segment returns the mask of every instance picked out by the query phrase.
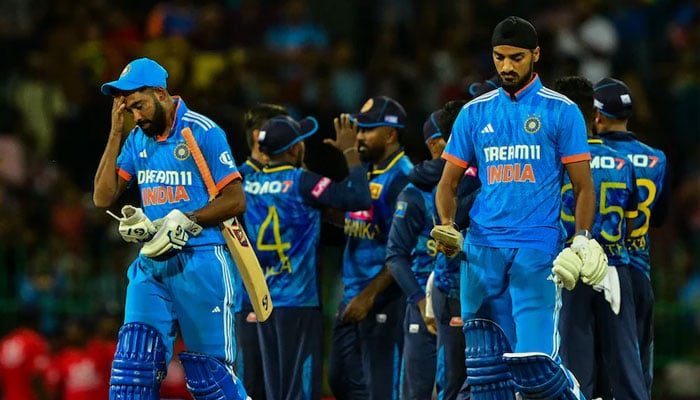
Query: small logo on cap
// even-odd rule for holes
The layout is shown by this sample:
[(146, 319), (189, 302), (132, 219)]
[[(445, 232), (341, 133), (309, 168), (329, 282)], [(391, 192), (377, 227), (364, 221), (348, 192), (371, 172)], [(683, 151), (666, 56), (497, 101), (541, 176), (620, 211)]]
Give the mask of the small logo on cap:
[(388, 115), (384, 117), (385, 122), (394, 123), (398, 123), (398, 117), (393, 115)]
[(370, 99), (365, 102), (360, 111), (362, 113), (369, 111), (373, 106), (373, 99), (370, 98)]
[(621, 96), (620, 94), (620, 99), (623, 105), (630, 105), (632, 102), (631, 98), (629, 94), (622, 94)]
[(131, 70), (131, 64), (127, 64), (122, 71), (120, 75), (120, 78), (123, 77), (128, 74)]

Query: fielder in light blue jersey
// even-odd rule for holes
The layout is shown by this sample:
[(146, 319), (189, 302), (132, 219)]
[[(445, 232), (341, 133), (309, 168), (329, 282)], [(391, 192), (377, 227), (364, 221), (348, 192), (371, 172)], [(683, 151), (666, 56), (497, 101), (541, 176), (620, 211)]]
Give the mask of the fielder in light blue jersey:
[[(519, 17), (508, 17), (497, 25), (492, 35), (493, 58), (502, 86), (467, 103), (458, 116), (442, 157), (447, 160), (436, 194), (436, 204), (441, 223), (448, 231), (455, 220), (457, 186), (469, 165), (477, 166), (481, 187), (470, 212), (470, 226), (463, 248), (466, 258), (461, 267), (461, 304), (466, 346), (467, 383), (473, 399), (513, 399), (516, 391), (524, 398), (574, 399), (580, 396), (576, 383), (559, 364), (557, 327), (560, 273), (552, 277), (552, 263), (564, 245), (559, 223), (561, 179), (565, 171), (570, 176), (577, 199), (575, 221), (577, 230), (590, 230), (595, 212), (595, 194), (589, 165), (590, 155), (586, 141), (586, 129), (581, 113), (572, 101), (543, 85), (533, 69), (540, 56), (536, 30), (530, 23)], [(582, 256), (572, 268), (589, 282), (598, 283), (607, 271), (602, 250), (583, 235), (577, 243)]]
[(318, 124), (312, 116), (298, 122), (287, 116), (273, 117), (260, 128), (259, 140), (261, 151), (269, 156), (269, 164), (246, 178), (244, 185), (248, 206), (245, 217), (250, 238), (265, 274), (275, 308), (267, 321), (257, 324), (265, 379), (266, 397), (272, 399), (285, 399), (316, 400), (320, 398), (322, 368), (322, 317), (320, 305), (317, 252), (320, 240), (322, 208), (329, 207), (344, 210), (367, 209), (371, 203), (367, 177), (355, 148), (355, 135), (353, 129), (338, 129), (338, 140), (331, 142), (342, 151), (350, 168), (350, 176), (342, 182), (333, 182), (328, 178), (301, 168), (305, 150), (304, 139), (317, 132)]
[[(217, 224), (245, 211), (245, 200), (238, 171), (224, 132), (210, 119), (189, 109), (182, 99), (170, 95), (166, 89), (167, 71), (152, 59), (142, 58), (127, 64), (119, 79), (102, 85), (103, 94), (114, 96), (110, 136), (95, 177), (94, 203), (98, 207), (111, 207), (130, 184), (138, 184), (143, 209), (127, 206), (122, 209), (119, 230), (125, 241), (144, 243), (139, 255), (129, 267), (124, 324), (120, 330), (110, 384), (110, 399), (159, 399), (159, 389), (172, 353), (178, 324), (188, 351), (178, 355), (184, 367), (188, 388), (195, 399), (211, 398), (245, 400), (247, 396), (241, 381), (234, 374), (236, 347), (234, 323), (234, 263)], [(124, 132), (124, 111), (131, 114), (137, 126), (130, 132)]]
[(667, 170), (667, 159), (663, 151), (644, 144), (636, 138), (635, 134), (627, 130), (627, 123), (633, 112), (633, 97), (628, 87), (621, 81), (610, 78), (605, 78), (595, 85), (596, 128), (605, 144), (619, 151), (634, 165), (639, 196), (638, 203), (638, 216), (626, 245), (630, 255), (631, 275), (634, 297), (640, 354), (646, 383), (647, 393), (651, 394), (653, 375), (653, 318), (654, 296), (650, 278), (651, 269), (650, 260), (649, 228), (660, 226), (665, 221), (670, 201), (670, 189), (669, 174)]

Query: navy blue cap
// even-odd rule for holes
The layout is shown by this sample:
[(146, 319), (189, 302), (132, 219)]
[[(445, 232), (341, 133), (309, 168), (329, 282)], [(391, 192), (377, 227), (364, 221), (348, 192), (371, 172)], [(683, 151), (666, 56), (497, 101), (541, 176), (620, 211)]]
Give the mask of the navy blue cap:
[(146, 87), (158, 87), (167, 88), (166, 80), (169, 75), (164, 68), (154, 60), (147, 58), (140, 58), (130, 62), (122, 71), (119, 78), (117, 80), (105, 83), (101, 87), (101, 92), (106, 95), (114, 95), (114, 90), (123, 91), (130, 91)]
[(473, 97), (477, 97), (483, 94), (499, 88), (499, 80), (497, 75), (483, 82), (473, 82), (468, 88), (469, 94)]
[(602, 114), (608, 117), (616, 119), (626, 119), (632, 116), (633, 110), (633, 103), (631, 93), (626, 84), (619, 80), (607, 77), (601, 80), (594, 86), (594, 106)]
[(351, 121), (357, 120), (357, 125), (361, 128), (371, 128), (381, 126), (389, 126), (399, 128), (404, 128), (406, 123), (407, 115), (403, 107), (395, 100), (385, 96), (373, 97), (367, 100), (362, 107), (359, 113), (352, 114), (350, 117)]
[(423, 133), (424, 141), (426, 142), (430, 139), (439, 137), (443, 137), (439, 127), (438, 122), (443, 112), (442, 110), (437, 110), (430, 114), (430, 115), (426, 120), (423, 126)]
[(297, 122), (292, 118), (288, 116), (279, 116), (269, 119), (260, 129), (258, 139), (260, 150), (264, 153), (270, 155), (276, 155), (288, 150), (291, 146), (312, 135), (318, 130), (318, 121), (313, 117), (309, 116)]

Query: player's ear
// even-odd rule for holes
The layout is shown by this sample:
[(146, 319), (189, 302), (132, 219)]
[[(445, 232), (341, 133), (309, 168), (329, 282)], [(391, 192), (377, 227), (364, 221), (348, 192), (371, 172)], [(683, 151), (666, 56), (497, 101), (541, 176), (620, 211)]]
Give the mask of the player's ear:
[(533, 58), (533, 62), (538, 62), (540, 57), (540, 48), (538, 45), (532, 52)]

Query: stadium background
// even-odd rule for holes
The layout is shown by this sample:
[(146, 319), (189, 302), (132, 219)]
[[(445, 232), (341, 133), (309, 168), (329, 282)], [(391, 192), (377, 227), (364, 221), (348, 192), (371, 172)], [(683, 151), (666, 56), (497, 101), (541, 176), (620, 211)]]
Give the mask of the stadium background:
[[(242, 115), (256, 100), (284, 104), (297, 117), (315, 115), (323, 128), (308, 141), (307, 167), (336, 179), (346, 174), (340, 153), (321, 142), (332, 135), (332, 118), (343, 112), (357, 111), (368, 95), (386, 94), (402, 102), (411, 118), (404, 142), (414, 162), (426, 157), (419, 130), (427, 115), (446, 101), (466, 96), (468, 84), (494, 75), (489, 46), (492, 27), (506, 15), (521, 15), (537, 26), (543, 55), (536, 68), (546, 84), (563, 75), (582, 74), (595, 82), (607, 74), (626, 81), (633, 91), (636, 111), (630, 126), (644, 141), (665, 151), (672, 167), (672, 211), (665, 226), (652, 230), (652, 278), (656, 295), (655, 398), (698, 398), (700, 391), (700, 264), (697, 254), (700, 243), (700, 0), (553, 1), (379, 0), (231, 0), (211, 1), (1, 0), (0, 5), (0, 41), (5, 59), (0, 64), (0, 313), (0, 335), (16, 327), (19, 313), (40, 312), (43, 334), (59, 343), (62, 321), (74, 316), (92, 320), (104, 314), (118, 314), (123, 302), (125, 282), (124, 272), (136, 249), (120, 241), (113, 221), (91, 204), (92, 179), (108, 134), (111, 99), (99, 94), (99, 84), (114, 79), (129, 60), (143, 55), (156, 59), (170, 71), (169, 91), (182, 96), (191, 108), (210, 116), (226, 130), (238, 163), (248, 154), (241, 127)], [(340, 290), (338, 263), (342, 249), (342, 229), (324, 224), (322, 279), (325, 315), (331, 320)], [(131, 191), (123, 203), (139, 201)]]

